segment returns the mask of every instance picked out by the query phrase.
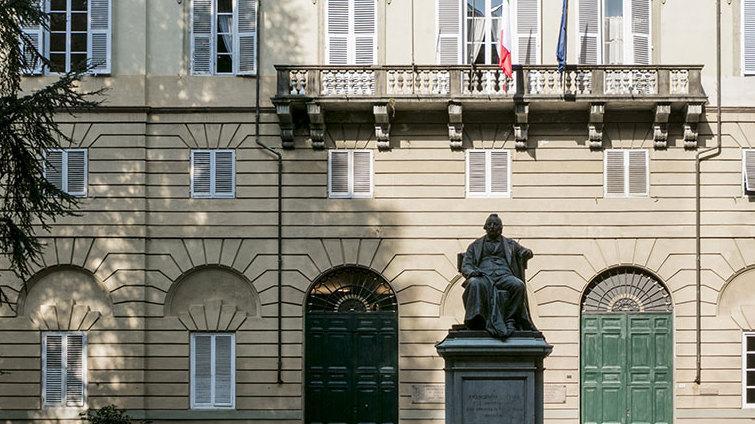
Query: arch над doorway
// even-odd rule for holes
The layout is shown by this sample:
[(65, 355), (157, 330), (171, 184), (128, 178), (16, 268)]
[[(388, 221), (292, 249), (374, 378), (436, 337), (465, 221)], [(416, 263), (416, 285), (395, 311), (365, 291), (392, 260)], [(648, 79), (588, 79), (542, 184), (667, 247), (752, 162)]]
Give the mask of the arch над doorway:
[(602, 272), (588, 286), (583, 296), (581, 306), (581, 420), (583, 424), (625, 423), (671, 423), (673, 419), (673, 332), (672, 318), (673, 305), (670, 293), (657, 277), (642, 269), (634, 267), (617, 267)]
[(380, 274), (368, 268), (356, 266), (343, 266), (328, 271), (317, 279), (307, 295), (305, 317), (305, 423), (340, 423), (351, 424), (364, 423), (393, 424), (398, 423), (398, 318), (396, 296), (389, 284)]

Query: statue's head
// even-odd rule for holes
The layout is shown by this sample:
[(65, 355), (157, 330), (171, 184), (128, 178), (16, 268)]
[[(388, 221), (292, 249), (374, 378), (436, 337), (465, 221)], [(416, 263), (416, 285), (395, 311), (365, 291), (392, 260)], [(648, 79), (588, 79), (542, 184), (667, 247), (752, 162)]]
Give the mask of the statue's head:
[(502, 225), (503, 227), (502, 221), (497, 214), (490, 214), (485, 223), (483, 227), (487, 233), (488, 236), (492, 238), (498, 238), (502, 233)]

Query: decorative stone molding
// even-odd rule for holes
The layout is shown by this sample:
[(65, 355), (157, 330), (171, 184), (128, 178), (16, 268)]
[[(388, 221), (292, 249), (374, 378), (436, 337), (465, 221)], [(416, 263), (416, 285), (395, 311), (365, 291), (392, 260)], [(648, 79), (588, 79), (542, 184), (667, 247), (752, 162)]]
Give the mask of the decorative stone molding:
[(246, 320), (247, 316), (246, 312), (241, 311), (234, 305), (223, 304), (223, 301), (212, 301), (204, 304), (190, 306), (188, 310), (178, 313), (178, 317), (182, 325), (189, 331), (237, 331)]
[(307, 105), (307, 112), (309, 119), (309, 130), (311, 143), (313, 149), (325, 149), (325, 115), (320, 103), (310, 102)]
[(390, 120), (390, 107), (387, 103), (373, 104), (373, 111), (375, 122), (375, 133), (378, 149), (382, 150), (386, 150), (390, 148), (390, 131), (391, 127)]
[(291, 111), (291, 107), (290, 103), (278, 103), (275, 105), (279, 123), (282, 145), (283, 149), (294, 149), (294, 130), (293, 117)]
[(462, 106), (461, 103), (455, 102), (449, 102), (448, 105), (449, 122), (448, 126), (448, 130), (450, 145), (451, 149), (458, 149), (462, 148), (463, 134)]
[(691, 103), (686, 106), (685, 114), (684, 133), (684, 147), (688, 149), (693, 149), (698, 147), (698, 124), (702, 114), (703, 104), (701, 103)]
[(30, 317), (31, 321), (42, 331), (89, 331), (101, 316), (100, 311), (92, 311), (89, 306), (84, 304), (75, 304), (72, 300), (67, 303), (51, 304), (41, 306), (38, 311), (34, 312)]
[(588, 140), (590, 149), (594, 150), (603, 148), (603, 131), (605, 108), (605, 103), (591, 103), (590, 110), (590, 114), (588, 126)]
[(668, 133), (668, 123), (671, 110), (671, 105), (667, 103), (660, 103), (656, 105), (654, 123), (653, 131), (654, 147), (657, 149), (667, 149)]
[(527, 150), (528, 128), (529, 103), (515, 103), (515, 123), (513, 128), (515, 139), (515, 146), (517, 150)]

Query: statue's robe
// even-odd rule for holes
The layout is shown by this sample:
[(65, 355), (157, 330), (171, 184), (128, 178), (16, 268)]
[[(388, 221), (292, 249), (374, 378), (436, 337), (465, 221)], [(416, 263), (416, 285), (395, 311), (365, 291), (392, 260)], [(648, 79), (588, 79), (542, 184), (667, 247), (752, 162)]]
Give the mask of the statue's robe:
[[(513, 330), (536, 331), (529, 312), (524, 276), (527, 261), (531, 256), (531, 252), (515, 241), (502, 236), (499, 250), (493, 248), (495, 241), (488, 240), (488, 246), (486, 251), (486, 235), (470, 244), (464, 256), (462, 264), (462, 273), (466, 279), (464, 285), (465, 323), (468, 328), (479, 327), (483, 320), (485, 330), (495, 337), (504, 338), (509, 336), (512, 330), (511, 325), (507, 325), (507, 321), (513, 321)], [(520, 288), (518, 295), (513, 297), (503, 288), (512, 284)], [(478, 278), (473, 287), (469, 286), (470, 278)], [(471, 277), (474, 272), (482, 273), (480, 277)]]

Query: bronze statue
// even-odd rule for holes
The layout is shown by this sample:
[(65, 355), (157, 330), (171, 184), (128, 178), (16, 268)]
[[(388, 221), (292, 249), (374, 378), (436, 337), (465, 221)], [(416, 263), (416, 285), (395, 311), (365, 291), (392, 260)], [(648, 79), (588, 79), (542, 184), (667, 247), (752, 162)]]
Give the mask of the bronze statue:
[(464, 323), (469, 330), (485, 330), (493, 336), (502, 339), (509, 336), (515, 331), (537, 331), (530, 317), (524, 278), (526, 263), (533, 255), (532, 251), (522, 246), (514, 240), (502, 236), (502, 221), (497, 214), (491, 214), (487, 219), (484, 228), (487, 234), (471, 243), (464, 255), (461, 270), (465, 278), (463, 298), (466, 313)]

